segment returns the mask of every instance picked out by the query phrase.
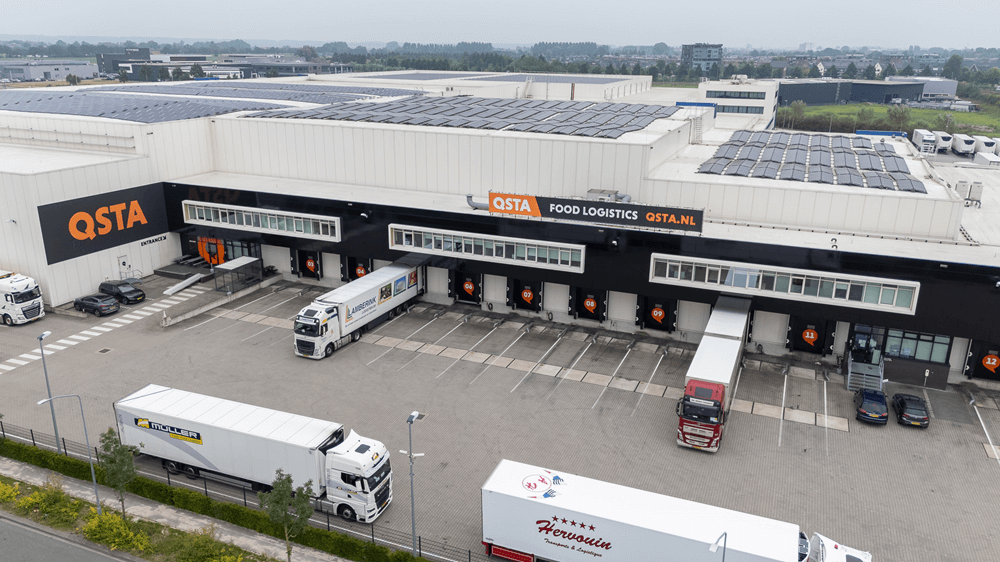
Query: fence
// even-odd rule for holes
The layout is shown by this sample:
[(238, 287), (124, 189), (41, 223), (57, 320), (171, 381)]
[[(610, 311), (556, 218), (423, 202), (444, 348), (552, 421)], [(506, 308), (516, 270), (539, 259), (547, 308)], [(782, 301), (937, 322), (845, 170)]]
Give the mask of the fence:
[[(210, 487), (208, 478), (201, 478), (200, 487), (192, 480), (180, 475), (172, 475), (164, 469), (146, 464), (138, 464), (138, 471), (142, 476), (173, 486), (177, 486), (199, 491), (215, 500), (240, 504), (260, 511), (259, 497), (247, 486), (213, 479)], [(348, 522), (335, 515), (317, 512), (309, 519), (309, 524), (315, 527), (359, 538), (397, 550), (411, 551), (412, 547), (412, 534), (371, 523)], [(418, 555), (433, 561), (448, 562), (486, 562), (490, 560), (483, 552), (460, 548), (442, 542), (424, 539), (418, 535), (417, 540)], [(56, 451), (56, 440), (54, 436), (0, 421), (0, 434), (4, 438), (29, 443), (34, 447)], [(88, 451), (85, 445), (61, 437), (62, 454), (87, 461)], [(94, 460), (99, 462), (100, 452), (95, 446), (90, 453)]]

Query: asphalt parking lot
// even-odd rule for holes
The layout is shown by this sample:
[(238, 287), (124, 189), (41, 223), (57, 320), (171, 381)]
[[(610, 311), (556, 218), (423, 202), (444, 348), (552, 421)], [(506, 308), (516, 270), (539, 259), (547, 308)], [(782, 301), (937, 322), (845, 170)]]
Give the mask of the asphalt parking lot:
[[(877, 560), (993, 560), (1000, 549), (1000, 461), (989, 457), (983, 444), (1000, 436), (1000, 412), (988, 392), (978, 395), (975, 408), (958, 388), (926, 392), (934, 414), (930, 429), (870, 426), (854, 421), (850, 394), (836, 374), (828, 381), (812, 370), (749, 362), (740, 379), (733, 414), (717, 455), (677, 447), (674, 406), (693, 353), (666, 340), (611, 333), (503, 316), (460, 305), (449, 307), (421, 304), (321, 362), (294, 357), (290, 318), (321, 291), (282, 283), (165, 329), (156, 320), (176, 300), (149, 290), (150, 302), (102, 319), (50, 315), (31, 325), (0, 329), (0, 410), (6, 422), (51, 433), (49, 409), (34, 404), (46, 394), (41, 360), (36, 335), (48, 329), (46, 362), (54, 394), (78, 393), (83, 396), (91, 442), (112, 423), (112, 402), (151, 382), (338, 422), (385, 443), (394, 457), (394, 503), (376, 523), (408, 534), (410, 528), (408, 462), (396, 451), (408, 448), (406, 417), (415, 409), (428, 415), (413, 426), (414, 449), (427, 455), (415, 461), (417, 533), (430, 539), (478, 552), (481, 538), (479, 488), (500, 459), (507, 458), (794, 523), (874, 554)], [(60, 432), (67, 439), (83, 442), (76, 401), (56, 403)], [(886, 392), (925, 392), (890, 384)], [(207, 298), (193, 290), (186, 298)]]

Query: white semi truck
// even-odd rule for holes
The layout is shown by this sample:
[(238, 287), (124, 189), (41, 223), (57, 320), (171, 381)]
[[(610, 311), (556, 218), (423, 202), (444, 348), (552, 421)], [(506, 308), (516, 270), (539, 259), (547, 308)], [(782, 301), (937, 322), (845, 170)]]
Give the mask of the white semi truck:
[(311, 418), (151, 384), (114, 403), (114, 407), (121, 443), (140, 447), (143, 454), (159, 459), (167, 471), (193, 478), (211, 476), (223, 481), (247, 484), (254, 490), (268, 489), (278, 469), (292, 476), (294, 487), (312, 481), (314, 507), (319, 511), (338, 515), (349, 521), (374, 522), (392, 501), (392, 479), (389, 454), (383, 443), (350, 432), (346, 437), (343, 424)]
[(357, 341), (367, 328), (401, 313), (407, 303), (426, 291), (426, 269), (421, 258), (409, 257), (382, 268), (320, 296), (298, 313), (294, 323), (294, 340), (293, 347), (296, 355), (313, 359), (323, 359), (350, 341)]
[(45, 314), (39, 285), (33, 278), (9, 271), (0, 270), (0, 319), (7, 326), (26, 323), (42, 318)]
[[(871, 562), (870, 554), (845, 547), (818, 535), (813, 539), (815, 556), (810, 555), (812, 544), (798, 525), (680, 499), (503, 459), (481, 488), (483, 541), (488, 556), (519, 562), (625, 562), (671, 560), (690, 562), (716, 562), (723, 556), (732, 562), (802, 562), (806, 560), (813, 562)], [(850, 554), (856, 558), (836, 557), (841, 553)]]

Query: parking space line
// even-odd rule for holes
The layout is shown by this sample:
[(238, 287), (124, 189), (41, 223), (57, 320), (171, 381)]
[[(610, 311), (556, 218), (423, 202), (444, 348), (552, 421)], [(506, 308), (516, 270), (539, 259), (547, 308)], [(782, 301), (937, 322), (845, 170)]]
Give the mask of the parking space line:
[(7, 362), (19, 366), (27, 365), (28, 363), (29, 362), (19, 360), (17, 359), (8, 359)]
[[(991, 451), (996, 451), (994, 444), (990, 435), (980, 414), (978, 406), (975, 405), (975, 400), (972, 396), (971, 404), (975, 411), (989, 443)], [(1000, 465), (1000, 454), (996, 458), (999, 467)]]
[[(581, 352), (579, 352), (576, 358), (570, 366), (564, 369), (568, 372), (573, 370), (581, 358), (585, 355), (587, 351), (593, 344), (592, 340), (584, 348)], [(559, 387), (566, 379), (566, 377), (561, 377), (557, 384), (550, 393), (546, 396), (546, 400), (552, 396)], [(558, 372), (556, 376), (558, 377)]]
[(48, 348), (58, 351), (60, 351), (66, 349), (66, 348), (67, 347), (58, 345), (52, 344), (48, 344), (43, 347)]
[[(499, 354), (496, 356), (501, 357), (505, 353), (524, 336), (527, 332), (522, 331), (518, 337)], [(492, 366), (492, 362), (476, 376), (468, 385), (470, 385), (474, 382)]]
[(265, 295), (238, 307), (234, 308), (234, 310), (238, 310), (242, 308), (269, 297), (274, 295), (273, 294), (275, 293), (270, 293), (266, 295)]
[[(436, 316), (408, 336), (402, 339), (404, 342), (410, 340), (410, 338), (436, 320), (441, 316)], [(391, 347), (377, 357), (366, 364), (367, 367), (385, 355), (395, 347)]]
[[(459, 322), (457, 325), (432, 344), (432, 345), (436, 345), (446, 337), (456, 330), (466, 322)], [(417, 354), (409, 361), (398, 369), (396, 370), (399, 371), (404, 368), (414, 361), (416, 358), (420, 357), (420, 354)]]
[(96, 326), (89, 329), (92, 330), (105, 333), (112, 331), (112, 328), (107, 328), (100, 326)]
[(261, 314), (288, 302), (299, 297), (292, 297), (268, 308), (260, 312), (260, 314)]
[[(663, 360), (666, 354), (661, 354), (654, 368), (651, 372), (650, 376), (642, 391), (636, 390), (640, 393), (640, 397), (636, 404), (630, 417), (634, 417), (635, 411), (636, 413), (638, 407), (641, 403), (642, 399), (645, 394), (645, 390), (648, 388), (651, 383), (651, 381)], [(735, 395), (735, 389), (734, 391), (734, 397)]]
[(293, 337), (294, 333), (293, 334), (289, 334), (289, 335), (268, 345), (268, 347), (272, 346), (283, 341), (292, 337)]
[(65, 339), (61, 340), (58, 340), (57, 343), (68, 345), (76, 345), (81, 342)]
[(826, 444), (826, 455), (829, 456), (829, 420), (827, 406), (827, 382), (825, 381), (823, 382), (824, 404), (824, 429)]
[(779, 421), (779, 427), (778, 446), (781, 446), (782, 437), (785, 406), (788, 376), (787, 373), (784, 377), (783, 391), (781, 407)]
[(253, 335), (243, 339), (240, 342), (245, 341), (263, 333), (273, 328), (274, 327), (268, 327)]
[(9, 365), (0, 364), (0, 369), (1, 369), (5, 371), (10, 371), (15, 369), (15, 367), (7, 366)]
[(217, 316), (213, 316), (213, 317), (209, 319), (194, 326), (189, 327), (184, 329), (184, 331), (187, 331), (196, 328), (214, 320), (220, 318)]
[(127, 314), (123, 316), (123, 318), (127, 318), (133, 320), (139, 320), (143, 319), (143, 316), (138, 316), (134, 314)]
[[(474, 350), (475, 348), (499, 328), (500, 322), (499, 322), (493, 326), (494, 328), (473, 345), (469, 350), (470, 351)], [(441, 376), (462, 359), (456, 358), (452, 363), (434, 378), (438, 378)]]
[(366, 366), (369, 366), (376, 361), (388, 353), (394, 348), (390, 347), (386, 349), (386, 351), (367, 363), (366, 362)]
[(87, 341), (91, 338), (78, 335), (72, 335), (68, 337), (70, 338), (82, 341)]
[(511, 394), (541, 363), (552, 351), (561, 340), (563, 338), (560, 336), (535, 364), (510, 391)]
[(632, 350), (631, 346), (627, 351), (625, 355), (618, 365), (615, 370), (612, 374), (607, 384), (604, 385), (601, 392), (590, 409), (594, 409), (601, 398), (606, 391), (612, 381)]
[(231, 324), (214, 332), (212, 332), (206, 335), (214, 335), (230, 328), (239, 324), (241, 324), (239, 322), (235, 321), (234, 320)]
[(91, 337), (94, 337), (102, 335), (102, 332), (97, 332), (86, 330), (79, 332), (82, 334), (84, 334)]
[(41, 358), (41, 356), (39, 355), (35, 355), (27, 353), (26, 353), (19, 355), (19, 357), (30, 360), (37, 360)]

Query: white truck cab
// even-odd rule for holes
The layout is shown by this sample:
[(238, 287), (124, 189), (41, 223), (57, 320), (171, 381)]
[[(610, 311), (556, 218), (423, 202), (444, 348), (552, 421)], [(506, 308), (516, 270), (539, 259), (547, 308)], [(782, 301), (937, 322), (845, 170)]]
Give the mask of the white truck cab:
[(6, 325), (22, 324), (42, 318), (44, 313), (40, 287), (36, 281), (32, 278), (21, 274), (0, 270), (0, 319)]
[(809, 543), (809, 554), (805, 562), (872, 562), (873, 559), (870, 553), (862, 551), (840, 544), (833, 540), (817, 533), (814, 533)]

